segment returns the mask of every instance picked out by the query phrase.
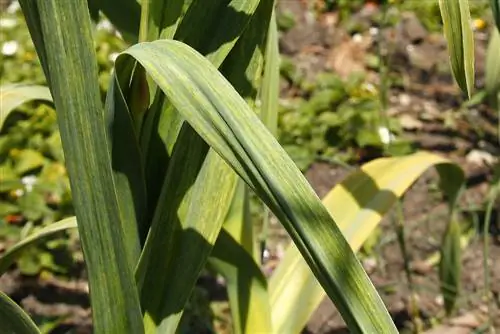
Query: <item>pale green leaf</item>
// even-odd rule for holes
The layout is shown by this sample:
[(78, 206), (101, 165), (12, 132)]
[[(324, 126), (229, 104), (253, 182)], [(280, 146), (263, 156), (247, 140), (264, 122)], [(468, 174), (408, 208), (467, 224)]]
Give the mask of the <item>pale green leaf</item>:
[[(452, 165), (449, 161), (436, 155), (422, 152), (405, 157), (385, 158), (375, 160), (364, 165), (358, 170), (354, 172), (328, 193), (323, 202), (347, 239), (353, 250), (357, 251), (368, 238), (392, 206), (416, 180), (423, 173), (432, 166), (440, 167), (440, 175), (443, 180), (448, 180), (448, 174), (455, 178), (446, 183), (446, 194), (450, 201), (455, 199), (459, 191), (464, 178), (463, 173), (456, 165)], [(324, 291), (318, 283), (293, 243), (287, 250), (284, 257), (271, 277), (270, 284), (271, 303), (273, 314), (273, 325), (277, 333), (295, 333), (301, 330), (325, 296)]]
[(19, 106), (31, 100), (37, 100), (52, 101), (52, 97), (48, 88), (43, 86), (34, 85), (10, 84), (8, 85), (4, 85), (0, 87), (0, 130), (2, 129), (3, 125), (9, 114)]
[(7, 249), (7, 250), (0, 258), (0, 275), (6, 272), (10, 265), (20, 256), (25, 249), (42, 241), (46, 238), (63, 231), (77, 227), (76, 217), (70, 217), (54, 223), (40, 229), (21, 240), (13, 246)]
[(488, 94), (489, 99), (493, 108), (500, 108), (500, 61), (499, 57), (500, 51), (500, 34), (497, 28), (493, 28), (491, 34), (487, 51), (486, 59), (485, 78), (485, 88)]
[(469, 98), (472, 96), (474, 85), (474, 40), (471, 22), (468, 0), (439, 0), (439, 5), (443, 22), (444, 33), (447, 40), (450, 59), (453, 74), (456, 81), (461, 89)]
[(261, 256), (255, 252), (255, 241), (253, 237), (253, 227), (250, 217), (248, 192), (244, 183), (240, 180), (229, 212), (224, 224), (224, 228), (220, 233), (208, 263), (220, 274), (225, 277), (230, 305), (234, 333), (273, 333), (271, 322), (271, 313), (266, 280), (254, 256)]

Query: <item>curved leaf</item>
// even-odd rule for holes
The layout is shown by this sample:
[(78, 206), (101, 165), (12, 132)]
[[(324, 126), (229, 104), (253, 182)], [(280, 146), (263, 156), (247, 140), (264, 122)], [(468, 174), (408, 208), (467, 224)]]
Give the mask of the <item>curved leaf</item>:
[(27, 334), (39, 334), (40, 332), (33, 321), (30, 318), (15, 302), (10, 299), (7, 295), (0, 291), (0, 332), (4, 333)]
[(474, 41), (471, 22), (468, 0), (439, 0), (439, 5), (443, 22), (444, 33), (447, 40), (452, 70), (454, 77), (461, 89), (470, 99), (471, 98), (474, 85)]
[(297, 167), (251, 109), (210, 62), (185, 44), (175, 41), (164, 40), (148, 43), (142, 43), (131, 47), (125, 53), (136, 58), (162, 90), (176, 108), (206, 142), (212, 146), (258, 194), (282, 222), (317, 277), (336, 305), (351, 330), (356, 333), (371, 332), (395, 333), (396, 329), (385, 307), (365, 272), (335, 223)]
[(48, 87), (36, 85), (11, 84), (13, 85), (4, 85), (0, 87), (0, 130), (1, 130), (5, 121), (10, 113), (17, 107), (31, 100), (43, 100), (52, 102), (52, 97), (48, 88)]
[[(464, 176), (460, 168), (442, 157), (428, 153), (422, 152), (405, 157), (385, 158), (375, 160), (364, 165), (332, 189), (322, 201), (327, 208), (351, 246), (354, 251), (358, 250), (380, 222), (392, 206), (416, 180), (423, 173), (432, 166), (437, 166), (442, 180), (443, 189), (450, 201), (454, 201), (460, 189)], [(297, 333), (303, 328), (324, 297), (325, 293), (300, 255), (296, 247), (292, 243), (287, 250), (284, 257), (270, 279), (271, 308), (273, 313), (273, 325), (277, 333)]]
[(0, 275), (6, 272), (9, 267), (22, 253), (25, 249), (44, 240), (46, 238), (52, 235), (65, 230), (77, 227), (76, 217), (70, 217), (57, 222), (51, 224), (39, 230), (20, 241), (13, 246), (8, 249), (0, 258)]
[(494, 28), (493, 27), (488, 46), (486, 58), (485, 81), (485, 88), (487, 92), (493, 108), (497, 108), (500, 107), (500, 60), (498, 56), (500, 52), (500, 33), (498, 29)]

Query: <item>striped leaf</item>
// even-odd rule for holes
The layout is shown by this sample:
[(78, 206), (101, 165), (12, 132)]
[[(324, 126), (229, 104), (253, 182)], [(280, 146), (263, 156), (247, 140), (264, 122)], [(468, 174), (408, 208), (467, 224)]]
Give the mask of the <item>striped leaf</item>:
[(463, 92), (470, 98), (472, 94), (474, 86), (474, 41), (469, 8), (468, 0), (439, 0), (439, 5), (443, 22), (444, 33), (447, 40), (449, 55), (453, 74), (456, 81)]
[[(462, 171), (447, 160), (436, 155), (425, 153), (418, 153), (406, 157), (384, 158), (375, 160), (362, 166), (360, 170), (354, 172), (328, 193), (322, 201), (336, 222), (354, 251), (358, 251), (393, 205), (415, 181), (423, 173), (432, 166), (437, 166), (442, 180), (442, 189), (453, 204), (457, 196), (464, 178)], [(284, 257), (273, 274), (269, 283), (274, 330), (278, 333), (297, 333), (303, 328), (324, 297), (325, 293), (302, 258), (296, 246), (292, 244), (287, 250)]]
[[(113, 124), (120, 116), (113, 113), (123, 112), (124, 108), (104, 109), (100, 100), (96, 60), (89, 15), (86, 0), (67, 1), (59, 0), (36, 1), (32, 0), (21, 1), (38, 54), (43, 56), (41, 60), (48, 77), (56, 108), (59, 127), (69, 175), (80, 235), (88, 272), (95, 333), (143, 333), (143, 325), (139, 300), (133, 273), (137, 254), (138, 233), (134, 216), (126, 216), (120, 195), (128, 196), (134, 194), (133, 188), (128, 190), (129, 183), (117, 180), (127, 176), (127, 171), (122, 171), (118, 161), (112, 158), (120, 152), (113, 149)], [(130, 147), (130, 161), (134, 164), (134, 149)], [(134, 202), (127, 202), (127, 207), (134, 207)], [(134, 132), (128, 134), (133, 140)]]
[(136, 59), (146, 70), (176, 108), (205, 141), (212, 146), (254, 191), (259, 195), (282, 222), (322, 285), (335, 303), (352, 332), (396, 332), (394, 325), (378, 294), (335, 223), (299, 170), (255, 114), (209, 61), (183, 43), (169, 40), (134, 45), (125, 52)]

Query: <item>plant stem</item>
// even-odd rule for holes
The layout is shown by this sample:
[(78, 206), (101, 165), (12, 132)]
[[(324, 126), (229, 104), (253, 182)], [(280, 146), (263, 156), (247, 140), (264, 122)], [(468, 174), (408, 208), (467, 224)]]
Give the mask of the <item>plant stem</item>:
[(139, 36), (138, 40), (139, 42), (143, 42), (147, 41), (148, 37), (149, 11), (150, 0), (141, 0), (141, 15), (139, 32)]
[(405, 221), (403, 209), (402, 200), (401, 200), (396, 203), (396, 216), (393, 220), (395, 225), (398, 242), (403, 257), (404, 269), (405, 273), (408, 283), (408, 287), (410, 294), (410, 310), (412, 321), (415, 327), (415, 332), (419, 334), (422, 330), (422, 322), (420, 318), (414, 286), (413, 278), (410, 267), (410, 259), (405, 240), (405, 232), (404, 221)]
[(483, 226), (483, 264), (484, 286), (484, 297), (487, 304), (488, 312), (488, 327), (491, 328), (493, 323), (493, 318), (491, 301), (489, 271), (488, 261), (489, 255), (489, 231), (493, 207), (498, 195), (498, 190), (497, 192), (496, 186), (493, 190), (492, 195), (490, 199), (487, 204)]

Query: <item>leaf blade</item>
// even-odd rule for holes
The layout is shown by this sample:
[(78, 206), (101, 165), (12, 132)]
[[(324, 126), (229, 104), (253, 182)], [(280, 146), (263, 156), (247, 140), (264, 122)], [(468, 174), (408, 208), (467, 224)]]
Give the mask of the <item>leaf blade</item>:
[[(335, 302), (345, 320), (353, 332), (396, 332), (395, 327), (386, 309), (354, 254), (327, 212), (303, 176), (259, 119), (209, 61), (187, 46), (176, 41), (165, 40), (139, 44), (128, 49), (126, 53), (137, 59), (191, 125), (238, 173), (247, 183), (253, 187), (280, 219), (307, 259), (309, 264)], [(330, 237), (328, 251), (324, 247), (324, 236)]]

